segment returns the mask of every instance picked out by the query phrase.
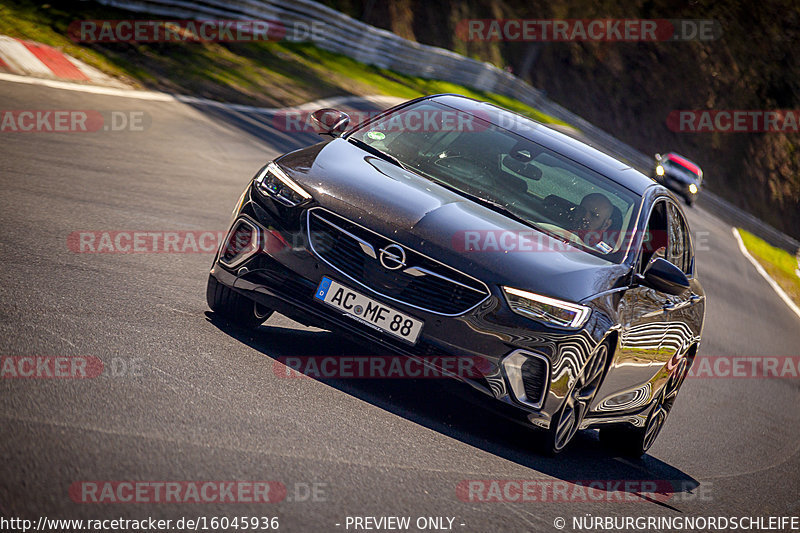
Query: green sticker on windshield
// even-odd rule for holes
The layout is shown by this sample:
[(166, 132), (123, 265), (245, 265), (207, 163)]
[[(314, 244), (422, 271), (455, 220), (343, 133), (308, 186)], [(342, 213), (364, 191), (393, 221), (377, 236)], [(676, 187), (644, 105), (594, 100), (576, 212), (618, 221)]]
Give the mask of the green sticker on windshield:
[(368, 137), (373, 140), (380, 140), (378, 141), (385, 139), (385, 134), (379, 131), (369, 131), (367, 134)]

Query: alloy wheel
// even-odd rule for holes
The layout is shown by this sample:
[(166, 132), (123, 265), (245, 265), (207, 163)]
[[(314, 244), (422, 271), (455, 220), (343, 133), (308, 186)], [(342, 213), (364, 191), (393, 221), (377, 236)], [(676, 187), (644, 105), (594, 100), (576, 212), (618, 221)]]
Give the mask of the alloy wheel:
[(654, 442), (661, 430), (665, 424), (667, 417), (676, 399), (680, 388), (688, 373), (689, 367), (689, 363), (688, 358), (683, 357), (678, 364), (676, 369), (671, 373), (666, 384), (658, 397), (651, 413), (648, 419), (644, 434), (643, 445), (643, 451), (647, 451)]
[(602, 344), (576, 380), (571, 390), (565, 399), (556, 423), (553, 445), (554, 451), (560, 451), (567, 445), (577, 432), (602, 382), (608, 356), (608, 348), (606, 344)]

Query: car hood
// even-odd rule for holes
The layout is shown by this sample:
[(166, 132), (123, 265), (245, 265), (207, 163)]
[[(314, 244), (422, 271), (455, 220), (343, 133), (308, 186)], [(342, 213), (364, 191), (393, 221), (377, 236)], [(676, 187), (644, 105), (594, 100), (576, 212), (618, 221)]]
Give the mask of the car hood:
[[(393, 240), (492, 285), (507, 285), (570, 301), (580, 301), (621, 284), (630, 267), (612, 263), (561, 242), (436, 184), (425, 178), (366, 152), (343, 139), (337, 139), (287, 154), (277, 161), (287, 174), (309, 191), (320, 205)], [(545, 249), (536, 251), (512, 249), (517, 235), (528, 236)]]

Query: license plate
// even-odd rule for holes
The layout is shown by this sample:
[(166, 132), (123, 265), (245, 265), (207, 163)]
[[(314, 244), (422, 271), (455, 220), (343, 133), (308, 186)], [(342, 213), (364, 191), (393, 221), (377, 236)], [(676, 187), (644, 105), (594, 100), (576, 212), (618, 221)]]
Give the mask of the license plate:
[(416, 343), (424, 322), (407, 315), (355, 291), (324, 276), (315, 294), (315, 298), (343, 312), (350, 317), (364, 324), (401, 339), (412, 344)]

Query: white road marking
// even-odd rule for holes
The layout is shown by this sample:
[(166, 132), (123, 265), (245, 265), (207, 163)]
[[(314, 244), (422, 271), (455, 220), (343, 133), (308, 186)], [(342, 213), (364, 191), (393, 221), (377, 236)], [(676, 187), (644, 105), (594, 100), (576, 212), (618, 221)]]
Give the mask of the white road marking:
[(0, 81), (4, 81), (34, 85), (44, 86), (52, 88), (103, 95), (136, 98), (144, 100), (163, 101), (175, 101), (174, 97), (170, 94), (153, 91), (140, 91), (129, 89), (121, 89), (73, 83), (64, 81), (35, 78), (12, 74), (0, 73)]
[(0, 73), (0, 81), (4, 81), (49, 87), (53, 88), (108, 96), (112, 96), (164, 102), (177, 102), (203, 105), (253, 113), (270, 114), (286, 110), (306, 110), (345, 105), (349, 102), (355, 102), (368, 101), (379, 107), (388, 108), (404, 101), (406, 99), (382, 95), (360, 96), (346, 96), (321, 99), (310, 102), (294, 107), (282, 107), (270, 108), (221, 102), (208, 99), (184, 95), (177, 95), (155, 91), (127, 89), (88, 85), (56, 80), (36, 78), (4, 73)]
[(768, 283), (789, 308), (800, 318), (800, 309), (785, 292), (753, 257), (748, 251), (745, 246), (737, 229), (732, 227), (733, 234), (738, 243), (741, 253), (747, 258), (760, 274)]

